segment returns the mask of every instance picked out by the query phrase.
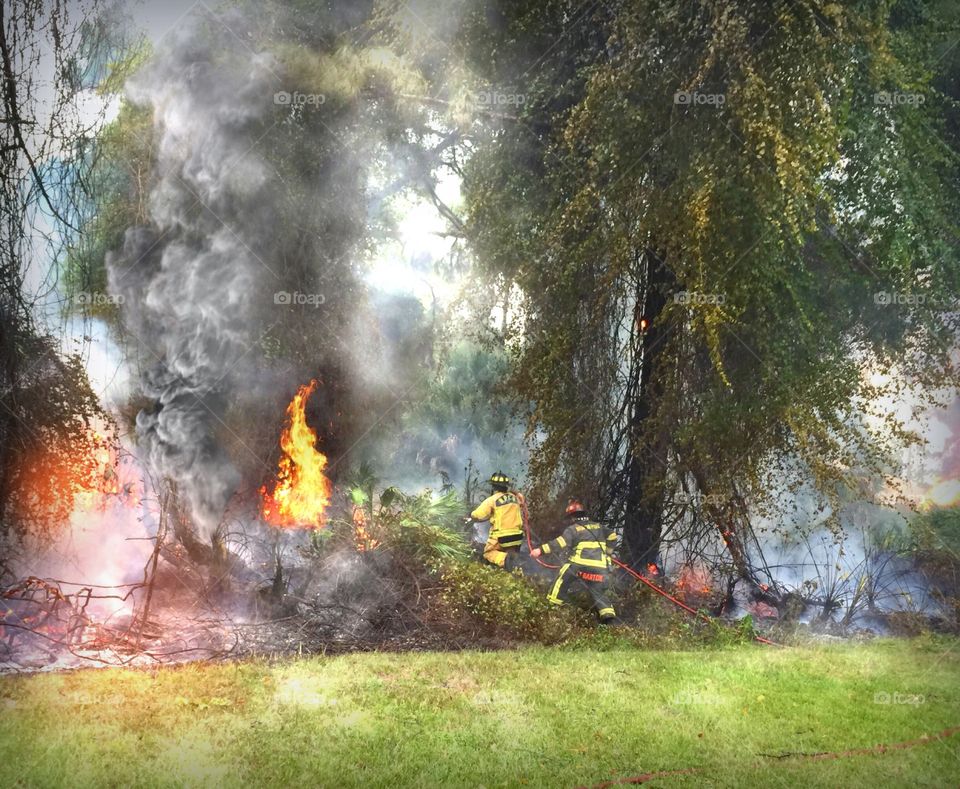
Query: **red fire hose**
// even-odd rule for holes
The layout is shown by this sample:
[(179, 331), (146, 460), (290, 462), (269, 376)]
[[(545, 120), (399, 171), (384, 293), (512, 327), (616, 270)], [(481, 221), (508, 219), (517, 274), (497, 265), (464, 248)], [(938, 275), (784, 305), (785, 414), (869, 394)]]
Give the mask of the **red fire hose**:
[[(827, 752), (807, 753), (803, 752), (774, 755), (772, 758), (815, 761), (834, 760), (864, 755), (876, 755), (898, 750), (904, 750), (948, 739), (960, 733), (960, 726), (953, 726), (931, 735), (924, 735), (915, 739), (869, 747), (854, 748), (836, 752)], [(680, 775), (700, 774), (708, 771), (704, 766), (648, 772), (640, 775), (617, 778), (596, 784), (592, 787), (583, 787), (579, 789), (608, 789), (613, 786), (629, 784), (634, 785), (646, 783), (657, 779)], [(769, 762), (756, 762), (751, 767), (757, 769), (769, 764)]]
[[(695, 609), (673, 596), (627, 565), (612, 557), (613, 562), (631, 576), (695, 617), (704, 619), (712, 622), (713, 618), (701, 611)], [(524, 527), (528, 548), (532, 552), (533, 548), (530, 533), (530, 521), (525, 499), (521, 494), (520, 497)], [(755, 635), (754, 639), (761, 643), (773, 646), (783, 646), (759, 635)], [(538, 557), (531, 557), (542, 566), (549, 569), (558, 569), (560, 565), (554, 565), (543, 561)]]

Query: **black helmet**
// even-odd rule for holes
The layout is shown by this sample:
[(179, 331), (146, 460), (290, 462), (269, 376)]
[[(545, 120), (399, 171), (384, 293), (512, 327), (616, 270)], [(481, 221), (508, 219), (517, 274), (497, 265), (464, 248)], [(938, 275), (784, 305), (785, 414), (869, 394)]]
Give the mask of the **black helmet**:
[(489, 481), (494, 490), (505, 491), (509, 488), (511, 481), (509, 477), (501, 471), (496, 471), (491, 477)]

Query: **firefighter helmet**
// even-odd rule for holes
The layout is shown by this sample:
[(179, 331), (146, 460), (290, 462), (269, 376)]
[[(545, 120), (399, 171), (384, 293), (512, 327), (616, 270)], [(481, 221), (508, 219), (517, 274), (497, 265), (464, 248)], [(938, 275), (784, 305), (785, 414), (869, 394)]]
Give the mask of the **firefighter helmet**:
[(565, 510), (565, 514), (570, 517), (582, 517), (586, 516), (586, 512), (582, 503), (576, 499), (571, 499), (568, 504)]
[(511, 481), (509, 477), (501, 471), (496, 471), (491, 477), (489, 481), (492, 486), (497, 487), (502, 487), (505, 489), (509, 486)]

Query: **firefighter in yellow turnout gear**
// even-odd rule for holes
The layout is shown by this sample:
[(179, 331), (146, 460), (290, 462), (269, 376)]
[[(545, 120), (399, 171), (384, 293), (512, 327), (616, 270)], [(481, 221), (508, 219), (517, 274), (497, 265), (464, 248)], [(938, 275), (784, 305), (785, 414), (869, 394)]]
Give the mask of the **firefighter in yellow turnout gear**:
[(524, 538), (523, 521), (523, 496), (518, 492), (510, 490), (510, 478), (498, 471), (490, 477), (490, 482), (493, 492), (471, 514), (468, 520), (480, 522), (489, 521), (491, 525), (489, 536), (483, 552), (484, 559), (494, 565), (509, 570), (515, 565)]
[(616, 613), (606, 594), (606, 587), (616, 540), (616, 533), (589, 518), (582, 505), (577, 501), (571, 501), (565, 511), (571, 523), (560, 536), (532, 551), (530, 556), (551, 555), (562, 549), (569, 549), (568, 560), (561, 566), (548, 597), (549, 602), (562, 605), (579, 592), (585, 592), (590, 598), (602, 624), (616, 619)]

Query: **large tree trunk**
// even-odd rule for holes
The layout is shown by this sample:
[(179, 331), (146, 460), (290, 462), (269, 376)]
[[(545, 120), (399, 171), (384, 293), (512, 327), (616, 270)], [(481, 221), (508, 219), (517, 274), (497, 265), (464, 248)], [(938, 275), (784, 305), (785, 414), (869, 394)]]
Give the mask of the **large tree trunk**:
[(633, 367), (635, 379), (629, 410), (628, 445), (625, 474), (624, 560), (636, 570), (649, 563), (657, 561), (661, 536), (661, 519), (663, 500), (663, 484), (666, 471), (663, 442), (655, 439), (653, 447), (647, 443), (649, 438), (648, 423), (656, 397), (657, 383), (654, 378), (667, 330), (661, 318), (674, 279), (661, 256), (648, 249), (644, 254), (646, 269), (641, 296), (636, 303), (634, 321), (637, 340), (635, 344), (637, 360)]

